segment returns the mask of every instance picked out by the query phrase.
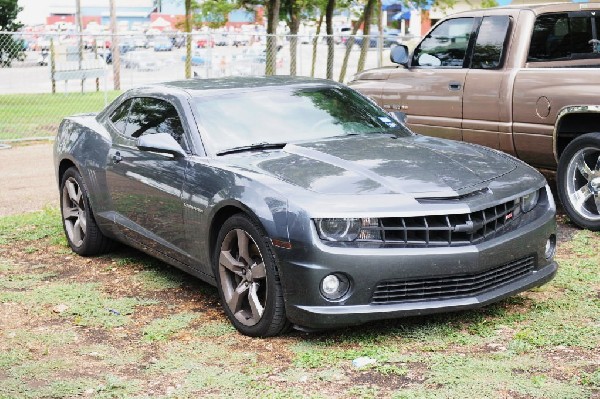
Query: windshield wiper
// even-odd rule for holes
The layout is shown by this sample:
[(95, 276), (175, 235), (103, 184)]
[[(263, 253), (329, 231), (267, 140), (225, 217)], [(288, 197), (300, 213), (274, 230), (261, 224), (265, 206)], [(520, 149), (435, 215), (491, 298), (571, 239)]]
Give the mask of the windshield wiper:
[(221, 151), (216, 153), (217, 156), (233, 153), (248, 151), (254, 150), (269, 149), (281, 149), (285, 147), (287, 143), (276, 143), (260, 142), (262, 143), (257, 143), (249, 145), (230, 148)]

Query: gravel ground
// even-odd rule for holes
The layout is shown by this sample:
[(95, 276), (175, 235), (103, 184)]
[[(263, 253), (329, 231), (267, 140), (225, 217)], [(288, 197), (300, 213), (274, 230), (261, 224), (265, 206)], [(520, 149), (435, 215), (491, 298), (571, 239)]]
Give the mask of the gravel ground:
[(52, 143), (45, 143), (41, 144), (23, 145), (14, 146), (8, 149), (0, 149), (0, 216), (23, 213), (40, 209), (47, 205), (58, 205), (58, 190), (54, 175), (54, 170), (52, 158)]

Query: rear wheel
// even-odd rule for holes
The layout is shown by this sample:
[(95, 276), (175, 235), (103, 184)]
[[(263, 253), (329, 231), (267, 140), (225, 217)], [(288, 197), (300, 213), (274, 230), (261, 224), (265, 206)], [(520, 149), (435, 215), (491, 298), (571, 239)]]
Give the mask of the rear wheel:
[(559, 160), (557, 176), (558, 194), (565, 211), (571, 220), (581, 227), (596, 231), (600, 230), (600, 133), (591, 133), (579, 137), (574, 140), (566, 147)]
[(213, 261), (213, 266), (222, 303), (226, 315), (238, 331), (248, 336), (263, 337), (278, 335), (286, 330), (290, 324), (286, 318), (282, 287), (280, 282), (276, 260), (273, 254), (270, 241), (260, 226), (255, 223), (245, 215), (239, 214), (233, 216), (224, 223), (219, 233)]
[(102, 234), (96, 223), (90, 207), (89, 199), (89, 195), (80, 173), (75, 167), (71, 167), (64, 174), (61, 180), (60, 199), (64, 231), (69, 245), (73, 251), (80, 255), (85, 256), (100, 254), (109, 250), (113, 242)]

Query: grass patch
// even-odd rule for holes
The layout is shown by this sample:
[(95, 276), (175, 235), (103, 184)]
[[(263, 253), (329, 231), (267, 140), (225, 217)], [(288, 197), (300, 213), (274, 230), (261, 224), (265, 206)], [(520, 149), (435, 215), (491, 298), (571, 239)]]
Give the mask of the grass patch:
[[(148, 313), (137, 311), (136, 306), (154, 303), (140, 298), (115, 298), (108, 294), (112, 285), (142, 287), (147, 295), (162, 298), (180, 293), (187, 296), (199, 287), (185, 285), (186, 275), (140, 253), (126, 250), (92, 261), (74, 255), (67, 258), (55, 254), (67, 248), (47, 245), (63, 236), (58, 209), (47, 209), (41, 212), (0, 219), (0, 240), (15, 250), (4, 251), (0, 264), (0, 309), (11, 326), (0, 333), (0, 398), (26, 397), (235, 397), (248, 396), (264, 398), (325, 397), (464, 398), (590, 398), (600, 390), (600, 371), (594, 361), (600, 347), (600, 276), (597, 271), (600, 260), (600, 234), (581, 231), (574, 234), (569, 242), (559, 243), (559, 273), (551, 283), (484, 308), (470, 311), (393, 320), (312, 334), (293, 332), (283, 338), (253, 339), (239, 335), (230, 323), (210, 311), (219, 312), (215, 290), (207, 285), (206, 291), (195, 295), (186, 312), (174, 313), (175, 307), (167, 299), (155, 304)], [(364, 355), (378, 362), (360, 369), (353, 366), (351, 361)], [(100, 284), (80, 283), (78, 273), (85, 269), (85, 279), (97, 274)], [(68, 307), (59, 315), (51, 310), (60, 303)], [(191, 308), (206, 309), (204, 317), (192, 312)], [(22, 256), (24, 250), (35, 255)]]
[(30, 288), (35, 285), (42, 281), (44, 281), (56, 276), (56, 273), (50, 272), (49, 273), (35, 274), (12, 274), (4, 276), (0, 275), (0, 288), (11, 290), (19, 290), (23, 289)]
[[(0, 140), (17, 139), (32, 137), (44, 137), (56, 135), (59, 125), (63, 118), (77, 113), (98, 112), (106, 106), (104, 92), (90, 92), (92, 93), (21, 94), (0, 95)], [(107, 102), (111, 101), (119, 95), (120, 91), (111, 91), (107, 93)]]
[(94, 380), (87, 378), (77, 378), (73, 379), (62, 379), (50, 382), (41, 380), (35, 380), (27, 382), (20, 379), (9, 379), (0, 384), (0, 398), (4, 399), (23, 398), (48, 398), (57, 399), (78, 397), (82, 396), (89, 388), (94, 386)]
[(331, 345), (328, 341), (320, 342), (303, 341), (295, 344), (292, 348), (296, 355), (294, 361), (294, 365), (301, 368), (314, 369), (326, 366), (337, 366), (350, 364), (351, 361), (359, 357), (369, 357), (375, 359), (379, 363), (385, 363), (396, 354), (396, 348), (382, 344), (370, 344), (349, 348), (345, 348), (338, 345)]
[(54, 207), (47, 207), (40, 211), (17, 215), (5, 216), (0, 218), (0, 245), (4, 245), (17, 242), (28, 241), (38, 241), (44, 239), (50, 239), (50, 243), (66, 245), (66, 240), (63, 233), (61, 216), (58, 208)]
[(540, 398), (586, 398), (586, 392), (583, 388), (555, 379), (548, 374), (549, 369), (540, 358), (522, 356), (506, 355), (490, 355), (468, 356), (457, 354), (433, 354), (423, 358), (428, 367), (428, 371), (424, 383), (429, 389), (425, 392), (420, 388), (413, 390), (400, 390), (395, 397), (400, 398), (451, 397), (488, 398), (510, 396)]
[(129, 315), (133, 314), (135, 306), (147, 305), (155, 303), (154, 301), (142, 300), (135, 298), (111, 298), (100, 292), (98, 283), (55, 283), (39, 285), (28, 291), (20, 291), (14, 292), (8, 291), (0, 292), (0, 302), (16, 302), (30, 305), (39, 313), (50, 310), (53, 306), (63, 304), (68, 307), (60, 316), (70, 316), (75, 324), (83, 326), (99, 326), (107, 328), (123, 325), (129, 323)]
[(135, 278), (140, 282), (145, 290), (154, 291), (179, 288), (182, 284), (184, 280), (183, 272), (176, 270), (165, 264), (162, 264), (162, 267), (158, 268), (158, 267), (150, 269), (144, 270), (137, 274)]
[(78, 353), (83, 356), (101, 361), (111, 366), (119, 366), (139, 364), (142, 360), (143, 355), (141, 351), (137, 349), (129, 347), (125, 348), (118, 347), (114, 347), (104, 344), (97, 344), (79, 348)]
[(203, 324), (196, 329), (196, 335), (200, 337), (221, 337), (229, 335), (236, 333), (236, 330), (229, 321), (223, 321), (221, 322), (211, 322)]
[(168, 318), (156, 319), (143, 329), (143, 334), (144, 340), (152, 342), (153, 341), (167, 340), (171, 336), (177, 332), (189, 326), (190, 322), (198, 316), (191, 313), (180, 313), (167, 317)]

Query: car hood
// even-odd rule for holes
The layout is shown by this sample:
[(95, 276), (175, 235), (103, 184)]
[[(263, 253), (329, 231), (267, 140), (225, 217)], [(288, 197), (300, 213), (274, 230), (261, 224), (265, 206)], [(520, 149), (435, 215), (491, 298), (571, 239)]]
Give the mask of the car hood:
[(304, 189), (323, 194), (410, 194), (417, 197), (457, 196), (486, 187), (486, 182), (510, 172), (516, 168), (516, 161), (498, 152), (478, 146), (424, 136), (403, 137), (399, 138), (384, 134), (373, 137), (365, 136), (349, 136), (305, 144), (289, 144), (279, 151), (266, 151), (253, 154), (250, 168), (259, 173), (265, 173)]

